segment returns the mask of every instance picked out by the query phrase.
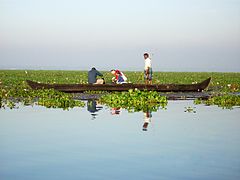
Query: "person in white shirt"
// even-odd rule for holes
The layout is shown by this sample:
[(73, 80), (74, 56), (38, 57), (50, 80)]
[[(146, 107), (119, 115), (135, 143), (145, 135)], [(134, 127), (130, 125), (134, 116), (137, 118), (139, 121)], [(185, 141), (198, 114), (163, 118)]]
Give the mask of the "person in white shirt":
[(147, 131), (148, 126), (151, 121), (152, 115), (151, 111), (147, 110), (148, 111), (144, 112), (144, 120), (143, 129), (141, 130), (146, 131)]
[(144, 53), (145, 64), (144, 71), (144, 76), (145, 84), (152, 84), (152, 65), (150, 57), (149, 59), (149, 55), (148, 53)]

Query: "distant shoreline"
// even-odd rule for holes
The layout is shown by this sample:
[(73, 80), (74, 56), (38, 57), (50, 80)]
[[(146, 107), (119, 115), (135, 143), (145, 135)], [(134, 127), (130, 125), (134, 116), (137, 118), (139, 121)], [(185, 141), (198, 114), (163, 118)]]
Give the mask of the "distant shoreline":
[[(36, 69), (32, 68), (34, 69), (28, 68), (30, 69), (26, 68), (25, 69), (17, 68), (3, 68), (1, 69), (0, 67), (0, 71), (73, 71), (86, 72), (90, 70), (78, 69), (80, 70), (76, 69)], [(169, 71), (166, 70), (158, 71), (159, 70), (153, 72), (157, 72), (174, 73), (240, 73), (240, 71), (173, 71), (169, 70)], [(143, 72), (140, 70), (124, 70), (124, 69), (121, 71), (130, 72)], [(107, 72), (110, 70), (102, 69), (104, 70), (98, 69), (98, 70), (103, 72)]]

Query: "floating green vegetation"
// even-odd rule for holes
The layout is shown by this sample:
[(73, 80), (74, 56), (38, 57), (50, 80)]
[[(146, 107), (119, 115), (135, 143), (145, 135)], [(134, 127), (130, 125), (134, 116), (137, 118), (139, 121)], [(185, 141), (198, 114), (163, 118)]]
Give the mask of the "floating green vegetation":
[(215, 96), (208, 99), (209, 100), (204, 100), (198, 99), (193, 102), (196, 104), (204, 104), (209, 106), (212, 105), (216, 105), (225, 109), (231, 109), (235, 106), (240, 106), (240, 96), (236, 95), (226, 95), (228, 94), (220, 96)]
[(81, 107), (85, 106), (85, 103), (81, 101), (73, 100), (72, 95), (50, 89), (34, 90), (29, 89), (24, 83), (18, 85), (10, 87), (4, 87), (6, 88), (0, 87), (0, 108), (2, 108), (9, 107), (10, 109), (17, 108), (17, 104), (21, 103), (26, 106), (29, 105), (33, 105), (35, 104), (47, 107), (48, 108), (60, 108), (67, 109), (75, 107)]
[[(208, 90), (214, 91), (229, 92), (240, 92), (240, 73), (229, 73), (207, 72), (153, 72), (153, 84), (166, 84), (170, 83), (183, 84), (191, 84), (198, 83), (210, 77), (213, 77), (210, 84)], [(33, 81), (45, 83), (74, 84), (78, 83), (87, 84), (87, 71), (71, 71), (49, 70), (0, 70), (0, 86), (10, 86), (18, 84), (28, 79)], [(128, 77), (128, 81), (134, 83), (144, 83), (143, 72), (124, 71), (124, 74)], [(107, 83), (111, 83), (112, 75), (108, 72), (102, 72)]]
[(100, 103), (106, 104), (108, 106), (114, 108), (122, 108), (126, 109), (130, 112), (149, 111), (156, 111), (160, 108), (165, 108), (167, 104), (167, 98), (164, 96), (160, 96), (158, 92), (152, 91), (140, 91), (136, 89), (134, 90), (129, 90), (128, 92), (114, 93), (105, 95), (100, 98)]
[(190, 107), (185, 107), (185, 111), (183, 112), (192, 113), (196, 113), (196, 107), (192, 107), (188, 106)]
[(71, 94), (68, 94), (61, 92), (56, 91), (52, 89), (48, 90), (40, 90), (39, 95), (39, 96), (37, 104), (40, 105), (44, 106), (48, 108), (60, 108), (67, 109), (75, 107), (84, 107), (85, 105), (85, 103), (81, 101), (73, 100), (73, 98)]
[(107, 94), (109, 92), (105, 91), (96, 91), (91, 90), (87, 91), (84, 91), (84, 93), (89, 94)]
[[(26, 85), (25, 80), (30, 80), (43, 83), (47, 83), (72, 84), (78, 84), (76, 83), (87, 84), (87, 71), (71, 71), (49, 70), (0, 70), (0, 107), (7, 107), (14, 108), (17, 104), (17, 102), (21, 102), (25, 105), (31, 105), (35, 103), (41, 105), (48, 107), (59, 107), (64, 108), (76, 106), (83, 106), (83, 102), (79, 101), (75, 101), (72, 99), (72, 95), (63, 93), (61, 95), (57, 92), (52, 90), (41, 90), (36, 91), (32, 90)], [(211, 91), (211, 94), (216, 91), (216, 94), (226, 92), (240, 92), (240, 73), (222, 73), (200, 72), (154, 72), (153, 77), (153, 83), (156, 84), (175, 83), (178, 84), (192, 84), (200, 82), (208, 78), (208, 77), (212, 77), (211, 82), (207, 91)], [(123, 72), (128, 77), (128, 81), (134, 83), (144, 83), (143, 72)], [(107, 83), (111, 83), (112, 75), (108, 72), (102, 72)], [(101, 94), (106, 92), (99, 92), (89, 91), (85, 93), (96, 94)], [(116, 95), (108, 93), (114, 97)]]

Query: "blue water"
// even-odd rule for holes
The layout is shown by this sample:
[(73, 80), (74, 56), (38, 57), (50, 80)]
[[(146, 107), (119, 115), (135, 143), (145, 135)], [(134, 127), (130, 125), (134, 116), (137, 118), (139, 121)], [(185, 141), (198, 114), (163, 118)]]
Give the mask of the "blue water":
[[(97, 112), (90, 109), (91, 113), (85, 108), (76, 108), (66, 111), (59, 109), (48, 109), (39, 106), (29, 107), (22, 107), (13, 110), (5, 109), (0, 109), (0, 180), (7, 180), (75, 180), (109, 179), (118, 180), (162, 180), (186, 180), (190, 179), (219, 180), (240, 180), (240, 107), (232, 110), (223, 110), (215, 106), (194, 105), (192, 101), (170, 101), (166, 110), (154, 111), (147, 121), (144, 113), (129, 113), (122, 109), (115, 111), (103, 106), (97, 105)], [(183, 112), (187, 106), (196, 107), (196, 113)], [(148, 124), (147, 128), (142, 128), (145, 122)]]

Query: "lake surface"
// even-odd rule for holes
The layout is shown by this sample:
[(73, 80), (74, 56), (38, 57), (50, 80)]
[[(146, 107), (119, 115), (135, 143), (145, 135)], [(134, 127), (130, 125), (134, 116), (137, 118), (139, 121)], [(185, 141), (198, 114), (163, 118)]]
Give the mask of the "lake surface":
[[(85, 108), (76, 108), (66, 111), (59, 109), (48, 109), (38, 106), (22, 107), (13, 110), (5, 109), (0, 109), (0, 180), (59, 180), (63, 179), (76, 180), (100, 179), (127, 180), (162, 180), (170, 179), (177, 180), (200, 179), (209, 180), (240, 180), (240, 107), (232, 110), (224, 110), (215, 106), (194, 105), (192, 101), (169, 101), (167, 109), (156, 112), (148, 112), (130, 113), (122, 109), (112, 109), (89, 102)], [(188, 106), (196, 107), (195, 112), (184, 112)]]

